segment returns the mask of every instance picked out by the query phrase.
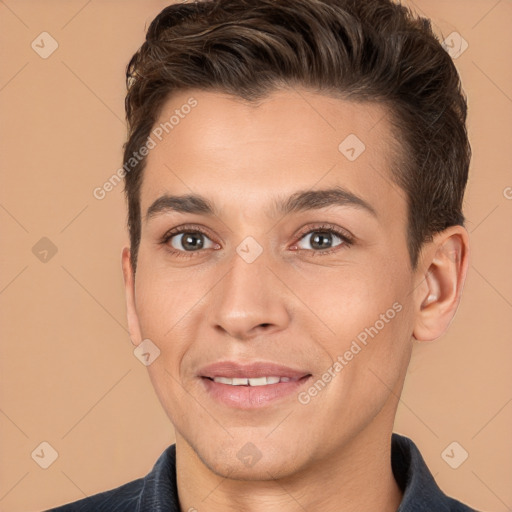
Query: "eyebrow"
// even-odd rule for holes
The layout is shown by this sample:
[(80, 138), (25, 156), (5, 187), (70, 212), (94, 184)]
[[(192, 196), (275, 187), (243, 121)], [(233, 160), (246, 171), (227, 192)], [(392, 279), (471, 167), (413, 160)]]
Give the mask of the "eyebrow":
[[(271, 210), (267, 212), (268, 216), (282, 215), (326, 208), (333, 206), (348, 206), (363, 210), (377, 218), (376, 210), (364, 199), (341, 187), (336, 187), (320, 190), (306, 190), (298, 191), (286, 198), (276, 196), (271, 203)], [(197, 194), (189, 194), (185, 195), (164, 195), (155, 200), (148, 209), (145, 216), (146, 222), (151, 218), (159, 214), (171, 212), (187, 213), (210, 216), (218, 216), (218, 212), (214, 205), (206, 198)]]

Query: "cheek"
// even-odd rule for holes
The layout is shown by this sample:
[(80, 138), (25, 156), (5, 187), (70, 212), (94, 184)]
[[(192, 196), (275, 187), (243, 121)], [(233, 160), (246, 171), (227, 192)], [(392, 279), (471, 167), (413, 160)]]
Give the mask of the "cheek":
[[(387, 394), (385, 383), (379, 383), (379, 378), (390, 385), (394, 384), (406, 364), (410, 347), (410, 336), (412, 332), (412, 326), (408, 280), (406, 273), (395, 266), (376, 265), (358, 269), (354, 267), (339, 268), (325, 272), (323, 278), (317, 273), (314, 279), (301, 279), (297, 295), (308, 298), (306, 303), (316, 315), (309, 313), (303, 317), (305, 331), (311, 334), (312, 338), (318, 340), (333, 361), (343, 360), (343, 379), (351, 384), (343, 389), (358, 389), (364, 395), (368, 386), (382, 388), (383, 394)], [(377, 375), (370, 375), (371, 370)]]
[(164, 339), (172, 334), (172, 330), (179, 320), (184, 318), (201, 296), (201, 290), (191, 282), (189, 273), (177, 270), (171, 271), (167, 268), (160, 268), (156, 258), (149, 264), (142, 257), (137, 270), (138, 275), (135, 288), (135, 298), (138, 317), (144, 336), (157, 339)]
[(136, 289), (136, 304), (140, 325), (144, 336), (151, 339), (160, 339), (165, 333), (171, 329), (174, 323), (172, 312), (176, 310), (177, 301), (175, 297), (172, 293), (168, 293), (165, 286), (160, 282), (147, 279), (141, 280), (144, 284)]
[(403, 283), (403, 277), (390, 269), (382, 269), (377, 264), (357, 267), (353, 265), (341, 266), (333, 268), (323, 268), (319, 267), (313, 272), (301, 272), (301, 278), (294, 281), (294, 290), (303, 303), (305, 307), (311, 311), (304, 316), (311, 323), (316, 323), (333, 339), (344, 339), (354, 336), (363, 329), (372, 325), (403, 296), (406, 288)]
[(183, 359), (190, 347), (197, 338), (198, 314), (201, 310), (203, 300), (209, 288), (206, 280), (201, 285), (201, 278), (188, 271), (164, 268), (159, 268), (157, 264), (141, 264), (139, 276), (135, 292), (137, 313), (143, 338), (148, 338), (156, 344), (160, 351), (160, 356), (148, 369), (151, 377), (156, 388), (168, 389), (178, 386), (171, 376), (175, 378), (180, 375), (180, 369)]
[(354, 307), (349, 311), (342, 313), (335, 327), (337, 335), (324, 342), (324, 346), (337, 366), (333, 371), (338, 374), (327, 388), (326, 394), (320, 400), (325, 400), (323, 408), (330, 419), (326, 421), (335, 429), (346, 430), (349, 424), (359, 431), (378, 414), (386, 404), (390, 405), (400, 393), (400, 386), (409, 361), (412, 347), (408, 333), (410, 321), (409, 309), (399, 300), (393, 301), (391, 297), (387, 297), (382, 303), (371, 302), (358, 309)]

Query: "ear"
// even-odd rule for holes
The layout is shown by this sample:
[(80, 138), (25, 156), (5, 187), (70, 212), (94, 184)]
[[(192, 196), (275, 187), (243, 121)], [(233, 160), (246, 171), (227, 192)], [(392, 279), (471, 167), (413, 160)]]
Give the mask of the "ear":
[(469, 237), (465, 228), (461, 226), (452, 226), (434, 236), (432, 241), (425, 245), (420, 259), (418, 279), (420, 283), (415, 290), (415, 300), (416, 318), (413, 333), (414, 338), (419, 341), (432, 341), (440, 337), (446, 331), (454, 316), (460, 301), (467, 271), (469, 264)]
[(135, 304), (135, 276), (132, 267), (130, 256), (130, 247), (124, 247), (122, 253), (122, 268), (124, 280), (127, 315), (128, 326), (132, 343), (137, 346), (141, 343), (142, 339), (141, 331)]

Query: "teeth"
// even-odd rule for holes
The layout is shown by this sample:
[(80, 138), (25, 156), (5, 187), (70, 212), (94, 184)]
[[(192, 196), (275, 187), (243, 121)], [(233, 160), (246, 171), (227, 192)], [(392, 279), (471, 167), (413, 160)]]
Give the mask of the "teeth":
[(233, 378), (232, 381), (232, 385), (238, 386), (239, 385), (247, 385), (248, 383), (248, 379), (240, 378)]
[(248, 384), (247, 383), (251, 386), (262, 386), (267, 384), (267, 377), (259, 377), (261, 378), (241, 379), (233, 379), (234, 384), (236, 380), (243, 381), (244, 381), (244, 384)]
[(227, 378), (223, 377), (215, 377), (213, 380), (216, 382), (226, 384), (232, 384), (232, 379)]
[(262, 386), (271, 384), (275, 384), (281, 382), (288, 382), (293, 379), (288, 377), (284, 377), (270, 376), (271, 377), (248, 378), (237, 378), (215, 377), (214, 382), (237, 386), (243, 385), (256, 386)]

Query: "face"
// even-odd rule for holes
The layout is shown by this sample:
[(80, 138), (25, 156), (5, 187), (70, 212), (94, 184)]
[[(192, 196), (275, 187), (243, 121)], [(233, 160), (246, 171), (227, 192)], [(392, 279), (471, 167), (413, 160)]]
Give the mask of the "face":
[[(156, 393), (176, 429), (177, 441), (191, 448), (205, 465), (219, 475), (250, 479), (284, 476), (338, 455), (363, 433), (388, 439), (411, 350), (414, 277), (406, 244), (407, 212), (405, 193), (391, 181), (391, 131), (384, 105), (348, 102), (308, 92), (282, 91), (273, 93), (256, 106), (217, 92), (183, 91), (168, 100), (155, 127), (180, 113), (149, 153), (141, 190), (142, 230), (135, 281), (128, 304), (133, 342), (150, 339), (161, 353), (148, 368)], [(210, 379), (230, 373), (237, 378), (253, 377), (257, 380), (215, 382)], [(277, 383), (261, 380), (262, 375), (288, 377)], [(207, 367), (218, 362), (234, 362), (235, 366)], [(192, 201), (172, 196), (201, 196)], [(286, 368), (265, 367), (269, 362)]]

